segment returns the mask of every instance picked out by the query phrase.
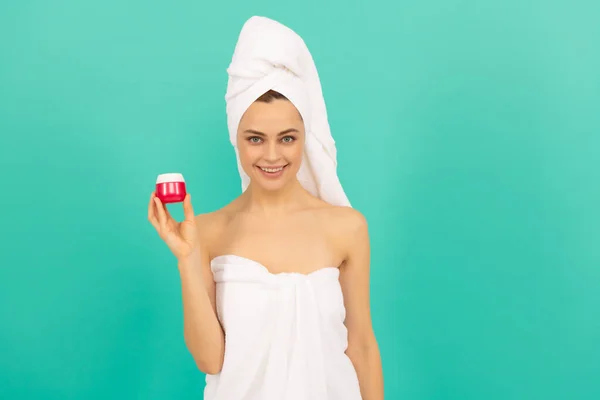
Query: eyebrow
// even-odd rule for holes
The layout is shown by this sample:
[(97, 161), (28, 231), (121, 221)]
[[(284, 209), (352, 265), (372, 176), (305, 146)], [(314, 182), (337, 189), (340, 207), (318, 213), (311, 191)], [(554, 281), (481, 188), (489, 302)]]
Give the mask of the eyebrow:
[[(297, 129), (293, 128), (290, 128), (283, 131), (279, 132), (277, 136), (280, 136), (294, 132), (296, 133), (300, 133), (299, 132)], [(244, 133), (253, 134), (260, 136), (267, 136), (265, 133), (258, 131), (250, 129), (248, 129), (244, 131)]]

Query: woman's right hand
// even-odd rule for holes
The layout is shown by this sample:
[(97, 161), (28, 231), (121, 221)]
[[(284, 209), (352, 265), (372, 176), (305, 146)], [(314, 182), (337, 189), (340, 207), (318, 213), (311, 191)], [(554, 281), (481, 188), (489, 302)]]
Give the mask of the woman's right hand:
[(153, 192), (151, 195), (148, 212), (148, 218), (160, 236), (178, 260), (184, 260), (198, 254), (199, 241), (193, 208), (191, 202), (191, 195), (187, 193), (183, 203), (184, 213), (184, 220), (178, 223), (170, 214), (167, 208)]

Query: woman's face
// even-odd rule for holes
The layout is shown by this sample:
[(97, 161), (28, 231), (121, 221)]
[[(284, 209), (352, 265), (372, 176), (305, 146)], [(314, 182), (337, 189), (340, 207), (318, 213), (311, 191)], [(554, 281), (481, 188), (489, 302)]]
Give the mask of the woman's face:
[(247, 110), (240, 121), (237, 134), (237, 143), (241, 165), (243, 169), (250, 178), (253, 184), (270, 191), (275, 191), (284, 187), (295, 178), (302, 161), (305, 136), (304, 123), (298, 111), (290, 101), (277, 99), (268, 103), (255, 101)]

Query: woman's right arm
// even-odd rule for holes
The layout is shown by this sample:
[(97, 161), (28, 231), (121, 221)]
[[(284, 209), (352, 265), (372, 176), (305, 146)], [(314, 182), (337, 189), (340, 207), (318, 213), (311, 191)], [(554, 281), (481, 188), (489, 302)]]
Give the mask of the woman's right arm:
[(208, 232), (212, 229), (210, 219), (202, 215), (195, 217), (193, 211), (189, 194), (184, 201), (184, 210), (185, 220), (179, 223), (170, 216), (166, 208), (153, 194), (149, 211), (149, 217), (150, 221), (177, 258), (181, 284), (184, 320), (184, 338), (186, 345), (199, 369), (206, 374), (216, 374), (220, 372), (223, 364), (224, 352), (224, 334), (216, 314), (215, 285), (210, 268), (210, 262), (207, 248)]
[(206, 374), (218, 374), (222, 367), (224, 355), (224, 334), (216, 315), (215, 304), (215, 286), (212, 276), (208, 276), (204, 271), (209, 270), (208, 263), (208, 257), (203, 254), (196, 259), (180, 260), (178, 265), (181, 281), (184, 321), (184, 337), (186, 345), (193, 357), (198, 368)]

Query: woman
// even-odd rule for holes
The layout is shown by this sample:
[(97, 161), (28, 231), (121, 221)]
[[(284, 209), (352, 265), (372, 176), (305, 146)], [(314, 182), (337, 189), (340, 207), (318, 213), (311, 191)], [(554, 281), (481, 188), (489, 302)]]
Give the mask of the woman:
[(185, 220), (178, 224), (153, 193), (149, 205), (149, 220), (177, 258), (182, 285), (185, 341), (200, 370), (206, 373), (205, 400), (283, 400), (290, 399), (325, 400), (383, 399), (383, 382), (379, 352), (370, 317), (369, 294), (369, 241), (366, 221), (359, 212), (350, 207), (335, 172), (335, 146), (330, 134), (319, 81), (312, 59), (301, 38), (288, 28), (268, 18), (252, 17), (243, 27), (229, 70), (227, 109), (230, 138), (237, 154), (243, 193), (219, 211), (195, 216), (189, 193), (184, 202)]

